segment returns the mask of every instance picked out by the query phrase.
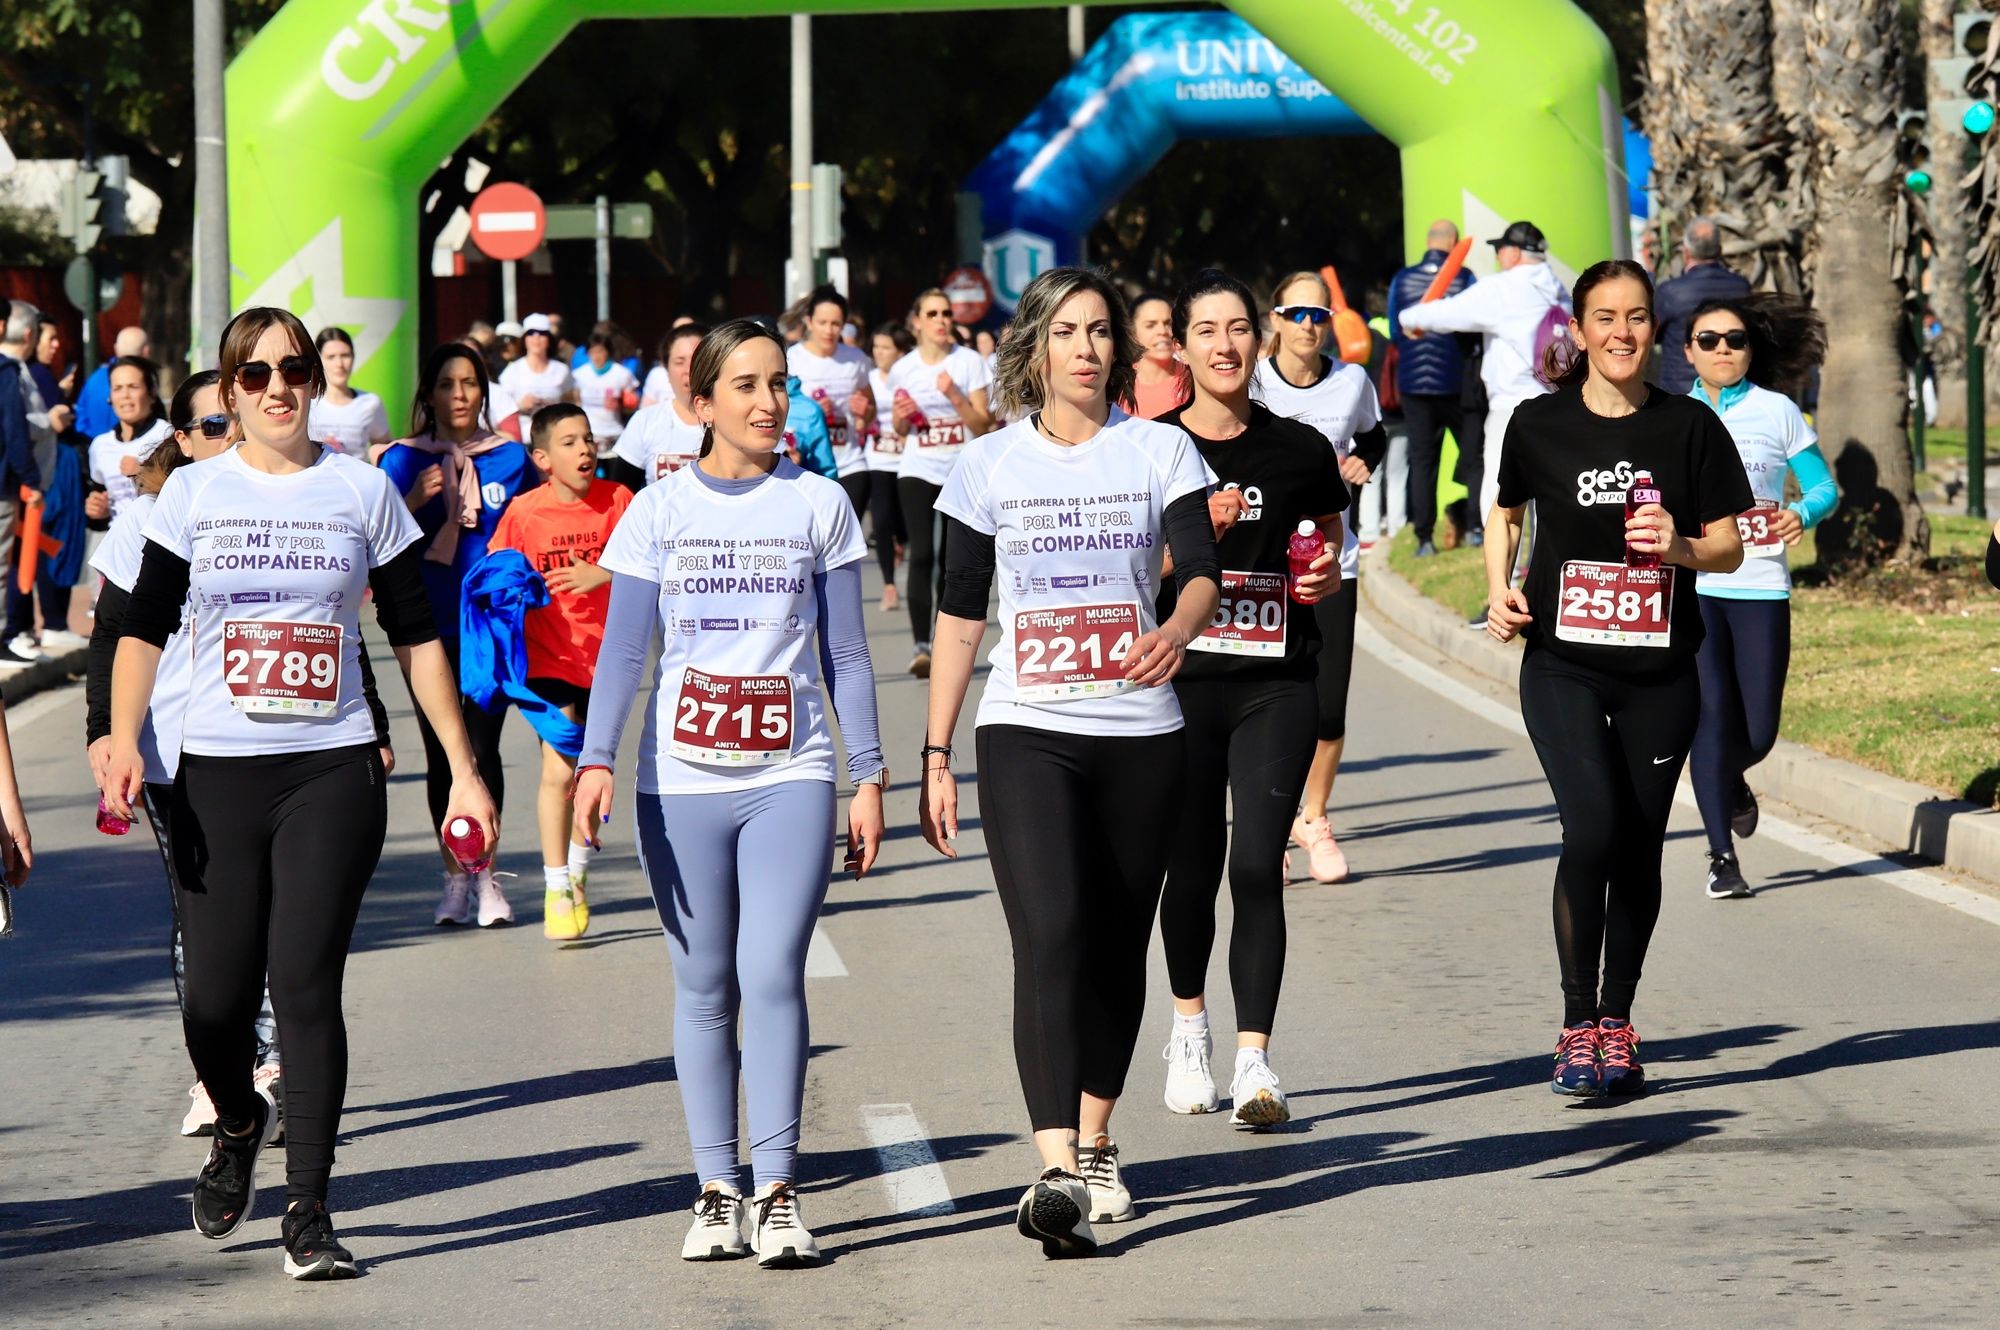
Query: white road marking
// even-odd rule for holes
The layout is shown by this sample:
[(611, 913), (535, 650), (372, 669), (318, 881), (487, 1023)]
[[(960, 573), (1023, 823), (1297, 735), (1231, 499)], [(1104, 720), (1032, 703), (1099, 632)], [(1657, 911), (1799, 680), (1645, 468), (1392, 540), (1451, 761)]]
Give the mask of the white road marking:
[(18, 705), (6, 705), (5, 713), (10, 735), (18, 734), (49, 714), (59, 709), (72, 698), (81, 698), (82, 684), (67, 684), (37, 693)]
[(880, 1162), (881, 1181), (889, 1196), (891, 1215), (897, 1219), (951, 1215), (956, 1211), (946, 1180), (929, 1144), (927, 1134), (908, 1103), (861, 1105), (862, 1126)]
[[(1759, 834), (1842, 869), (2000, 927), (2000, 901), (1928, 872), (1905, 868), (1883, 857), (1767, 814), (1760, 821)], [(1395, 646), (1364, 619), (1356, 624), (1356, 644), (1407, 678), (1497, 726), (1526, 738), (1527, 731), (1518, 711), (1502, 705)], [(1677, 801), (1688, 808), (1696, 806), (1690, 786), (1684, 780), (1676, 795)]]
[(836, 949), (820, 927), (815, 925), (809, 943), (805, 964), (805, 977), (812, 978), (846, 977), (849, 973)]

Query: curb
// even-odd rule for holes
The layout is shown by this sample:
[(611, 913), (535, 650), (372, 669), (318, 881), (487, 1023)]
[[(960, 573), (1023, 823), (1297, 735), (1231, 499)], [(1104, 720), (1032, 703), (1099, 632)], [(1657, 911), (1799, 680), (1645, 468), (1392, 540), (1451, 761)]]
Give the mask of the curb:
[(72, 676), (81, 675), (87, 671), (88, 649), (78, 649), (61, 655), (45, 656), (35, 664), (0, 675), (0, 698), (6, 705), (15, 705), (36, 694), (66, 684)]
[[(1991, 883), (2000, 883), (2000, 811), (1951, 797), (1932, 788), (1879, 773), (1780, 738), (1770, 756), (1746, 775), (1754, 791), (1939, 865), (1969, 873)], [(1479, 677), (1515, 690), (1522, 650), (1469, 629), (1454, 612), (1424, 596), (1389, 567), (1385, 550), (1365, 554), (1366, 572), (1360, 579), (1360, 602), (1379, 627), (1419, 643)]]

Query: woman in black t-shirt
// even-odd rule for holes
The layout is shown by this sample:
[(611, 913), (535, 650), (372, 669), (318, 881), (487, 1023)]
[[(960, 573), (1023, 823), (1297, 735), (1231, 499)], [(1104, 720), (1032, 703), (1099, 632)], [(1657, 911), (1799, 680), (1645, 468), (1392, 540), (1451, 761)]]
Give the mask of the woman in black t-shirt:
[[(1634, 1094), (1645, 1086), (1630, 1010), (1661, 899), (1661, 853), (1673, 795), (1698, 721), (1699, 689), (1693, 657), (1704, 633), (1693, 572), (1731, 572), (1743, 558), (1734, 516), (1755, 502), (1735, 446), (1713, 410), (1645, 383), (1642, 370), (1655, 337), (1652, 282), (1639, 265), (1615, 259), (1589, 268), (1576, 283), (1570, 332), (1583, 354), (1564, 359), (1553, 347), (1546, 368), (1557, 390), (1519, 407), (1503, 440), (1497, 501), (1487, 520), (1488, 633), (1500, 641), (1525, 637), (1520, 683), (1522, 716), (1550, 783), (1564, 829), (1553, 904), (1565, 1007), (1552, 1090), (1567, 1095)], [(1523, 589), (1507, 585), (1525, 508), (1533, 500), (1538, 526), (1533, 564)], [(1648, 475), (1660, 498), (1626, 516), (1627, 489)]]
[[(1186, 431), (1219, 484), (1210, 501), (1222, 571), (1221, 601), (1208, 630), (1194, 640), (1175, 686), (1185, 724), (1185, 776), (1159, 915), (1176, 1012), (1167, 1050), (1166, 1105), (1174, 1113), (1207, 1113), (1218, 1106), (1204, 993), (1215, 928), (1215, 904), (1227, 849), (1234, 916), (1228, 964), (1239, 1030), (1232, 1085), (1232, 1126), (1261, 1130), (1288, 1121), (1288, 1108), (1267, 1056), (1287, 944), (1283, 903), (1285, 838), (1316, 749), (1315, 659), (1322, 639), (1310, 606), (1340, 589), (1341, 512), (1350, 504), (1336, 454), (1316, 428), (1276, 415), (1250, 397), (1257, 346), (1257, 318), (1248, 288), (1218, 271), (1206, 270), (1181, 291), (1172, 305), (1173, 334), (1192, 373), (1193, 399), (1159, 419)], [(1299, 582), (1297, 603), (1288, 596), (1288, 541), (1303, 521), (1320, 528), (1327, 551)], [(1163, 622), (1177, 604), (1177, 589), (1167, 582), (1158, 597)]]

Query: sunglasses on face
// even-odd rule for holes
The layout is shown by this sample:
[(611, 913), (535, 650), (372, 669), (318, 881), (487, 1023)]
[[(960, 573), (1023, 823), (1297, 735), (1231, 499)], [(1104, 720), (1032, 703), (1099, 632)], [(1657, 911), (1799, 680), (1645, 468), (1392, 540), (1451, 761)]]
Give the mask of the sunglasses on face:
[(1746, 331), (1739, 329), (1725, 332), (1711, 331), (1703, 331), (1694, 334), (1692, 340), (1703, 352), (1713, 352), (1719, 344), (1725, 344), (1732, 350), (1740, 351), (1747, 347), (1749, 339)]
[(1326, 307), (1310, 305), (1287, 305), (1274, 308), (1273, 312), (1280, 318), (1303, 326), (1309, 324), (1317, 326), (1327, 323), (1332, 318), (1332, 311)]
[[(274, 370), (270, 364), (258, 360), (238, 366), (236, 372), (237, 381), (244, 390), (252, 394), (261, 394), (269, 387)], [(312, 380), (312, 368), (306, 357), (295, 355), (282, 358), (276, 368), (286, 385), (295, 388), (306, 386)]]
[(225, 414), (210, 414), (182, 424), (178, 424), (174, 427), (182, 434), (191, 435), (198, 431), (208, 439), (219, 439), (224, 437), (230, 428), (231, 417)]

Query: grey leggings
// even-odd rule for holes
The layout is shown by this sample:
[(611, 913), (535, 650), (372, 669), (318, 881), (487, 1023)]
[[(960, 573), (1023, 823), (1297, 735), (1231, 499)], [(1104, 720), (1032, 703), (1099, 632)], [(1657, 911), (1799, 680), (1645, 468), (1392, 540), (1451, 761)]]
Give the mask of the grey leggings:
[(736, 1181), (738, 1172), (737, 1021), (740, 1012), (744, 1038), (740, 1067), (747, 1103), (754, 1185), (794, 1179), (809, 1042), (804, 976), (806, 952), (830, 879), (835, 799), (830, 782), (799, 779), (754, 789), (698, 795), (637, 795), (638, 850), (669, 944), (675, 989), (674, 1056), (698, 1182)]

